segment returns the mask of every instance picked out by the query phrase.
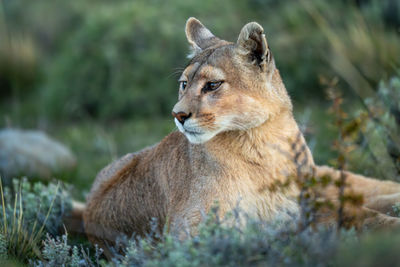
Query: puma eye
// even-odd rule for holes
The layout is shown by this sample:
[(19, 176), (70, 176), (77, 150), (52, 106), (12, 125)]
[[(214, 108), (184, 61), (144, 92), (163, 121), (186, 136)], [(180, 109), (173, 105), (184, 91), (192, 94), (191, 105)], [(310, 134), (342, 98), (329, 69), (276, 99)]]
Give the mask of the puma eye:
[(204, 92), (214, 91), (218, 89), (220, 87), (223, 82), (224, 81), (219, 81), (217, 82), (207, 82), (203, 89)]
[(181, 81), (180, 84), (180, 90), (183, 90), (181, 91), (185, 90), (186, 86), (187, 86), (187, 82), (185, 81)]

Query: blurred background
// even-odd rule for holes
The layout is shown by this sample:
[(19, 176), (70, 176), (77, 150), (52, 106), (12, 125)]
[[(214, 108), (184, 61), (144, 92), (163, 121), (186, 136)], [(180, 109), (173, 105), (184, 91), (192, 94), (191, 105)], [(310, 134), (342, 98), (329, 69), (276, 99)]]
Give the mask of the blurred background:
[(177, 99), (179, 73), (187, 62), (188, 46), (184, 32), (185, 21), (191, 16), (196, 17), (218, 37), (235, 42), (243, 24), (255, 20), (264, 27), (268, 41), (285, 84), (294, 103), (296, 117), (319, 164), (338, 164), (338, 157), (345, 155), (347, 169), (384, 179), (400, 180), (400, 4), (398, 0), (314, 0), (221, 0), (217, 1), (157, 0), (129, 0), (45, 1), (1, 0), (0, 5), (0, 170), (4, 179), (26, 174), (32, 179), (47, 180), (55, 177), (73, 185), (74, 198), (83, 200), (97, 172), (107, 164), (123, 154), (141, 149), (160, 140), (175, 128), (170, 112)]

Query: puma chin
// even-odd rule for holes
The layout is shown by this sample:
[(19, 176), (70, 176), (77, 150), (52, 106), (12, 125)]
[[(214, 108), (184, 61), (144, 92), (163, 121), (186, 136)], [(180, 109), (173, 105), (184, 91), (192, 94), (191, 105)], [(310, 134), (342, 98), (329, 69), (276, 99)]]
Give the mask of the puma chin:
[(204, 130), (197, 127), (182, 125), (175, 117), (175, 123), (181, 133), (183, 133), (189, 141), (190, 143), (197, 144), (201, 144), (207, 142), (220, 132), (220, 131), (213, 132), (207, 131)]

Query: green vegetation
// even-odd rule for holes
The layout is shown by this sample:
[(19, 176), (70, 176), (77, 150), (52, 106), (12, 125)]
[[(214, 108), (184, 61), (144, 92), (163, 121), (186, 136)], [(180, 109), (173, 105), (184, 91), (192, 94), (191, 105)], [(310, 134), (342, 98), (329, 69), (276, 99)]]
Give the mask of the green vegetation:
[[(84, 239), (64, 232), (61, 217), (71, 209), (70, 197), (83, 201), (97, 172), (108, 163), (126, 153), (136, 151), (159, 141), (175, 128), (169, 113), (177, 98), (177, 78), (187, 62), (188, 46), (184, 33), (185, 20), (191, 16), (197, 17), (218, 36), (234, 42), (242, 26), (249, 21), (257, 21), (263, 26), (278, 67), (294, 103), (296, 117), (307, 139), (317, 163), (343, 166), (350, 170), (383, 179), (400, 180), (400, 4), (395, 0), (345, 0), (339, 1), (317, 0), (243, 0), (200, 1), (122, 0), (114, 1), (96, 0), (46, 1), (0, 0), (0, 127), (34, 128), (42, 130), (68, 146), (76, 155), (78, 164), (74, 171), (57, 174), (57, 178), (70, 186), (60, 187), (51, 182), (39, 183), (41, 177), (7, 183), (13, 186), (3, 188), (4, 197), (0, 227), (0, 262), (12, 266), (27, 264), (39, 266), (97, 266), (110, 264), (100, 257), (101, 251), (90, 247)], [(245, 231), (224, 226), (210, 218), (201, 227), (199, 236), (180, 243), (166, 233), (160, 236), (162, 241), (156, 245), (149, 239), (124, 241), (126, 255), (116, 255), (113, 263), (118, 266), (176, 266), (222, 265), (357, 266), (395, 264), (398, 260), (396, 249), (400, 236), (398, 232), (369, 234), (356, 238), (351, 231), (340, 234), (331, 229), (321, 229), (315, 232), (305, 231), (299, 235), (292, 226), (265, 225), (259, 222), (250, 223)], [(341, 115), (330, 107), (334, 101), (340, 101)], [(394, 205), (394, 213), (399, 215), (400, 205)], [(340, 128), (336, 122), (339, 117), (343, 122)], [(342, 136), (340, 144), (333, 142)]]
[(0, 258), (4, 260), (9, 258), (16, 259), (23, 262), (27, 262), (32, 259), (40, 257), (40, 248), (42, 239), (46, 232), (55, 235), (59, 234), (63, 223), (62, 219), (64, 214), (67, 214), (71, 208), (71, 201), (66, 193), (62, 191), (58, 185), (50, 184), (46, 186), (39, 182), (32, 186), (25, 178), (20, 181), (14, 180), (12, 188), (7, 187), (3, 188), (0, 183), (2, 218), (0, 225)]
[(46, 239), (43, 243), (42, 255), (43, 260), (39, 260), (35, 262), (30, 262), (36, 267), (49, 267), (68, 266), (72, 267), (87, 266), (99, 266), (102, 262), (104, 266), (105, 265), (104, 261), (101, 261), (100, 258), (102, 251), (96, 247), (95, 252), (94, 258), (91, 257), (88, 250), (85, 251), (81, 246), (80, 250), (77, 246), (72, 246), (68, 244), (67, 234), (65, 234), (61, 237), (53, 238), (48, 235)]

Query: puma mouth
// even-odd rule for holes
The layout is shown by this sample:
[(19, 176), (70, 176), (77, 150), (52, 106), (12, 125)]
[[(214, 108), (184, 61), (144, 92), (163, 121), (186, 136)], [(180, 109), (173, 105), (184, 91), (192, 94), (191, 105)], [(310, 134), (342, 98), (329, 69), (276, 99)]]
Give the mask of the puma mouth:
[(213, 137), (215, 136), (215, 133), (202, 131), (196, 127), (191, 126), (187, 125), (183, 126), (175, 117), (175, 123), (179, 131), (184, 134), (189, 141), (190, 143), (197, 144), (205, 143)]
[(199, 135), (203, 134), (203, 132), (197, 131), (188, 130), (184, 129), (184, 132), (191, 135)]
[(180, 132), (185, 133), (183, 134), (195, 135), (199, 135), (204, 134), (204, 132), (199, 130), (194, 127), (186, 126), (186, 127), (184, 126), (175, 119), (175, 123)]

